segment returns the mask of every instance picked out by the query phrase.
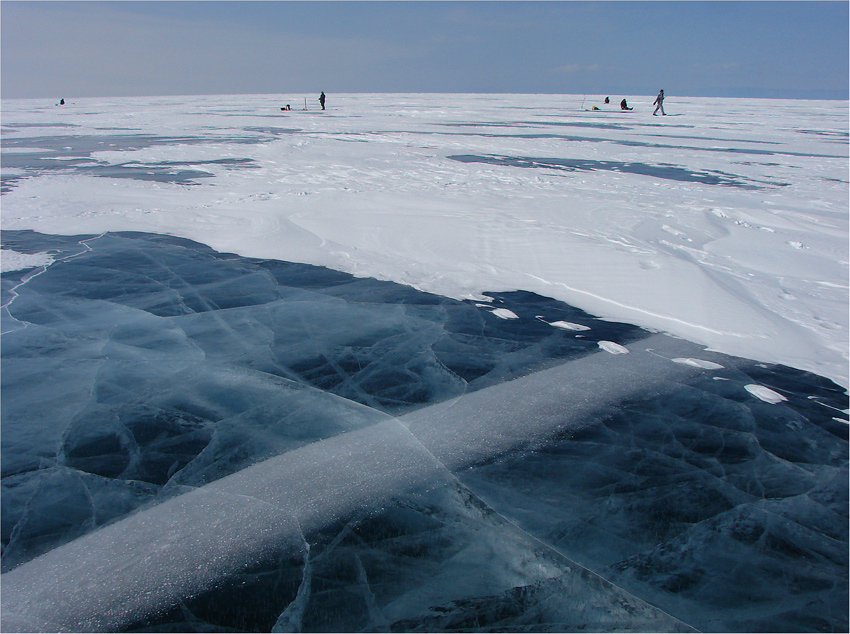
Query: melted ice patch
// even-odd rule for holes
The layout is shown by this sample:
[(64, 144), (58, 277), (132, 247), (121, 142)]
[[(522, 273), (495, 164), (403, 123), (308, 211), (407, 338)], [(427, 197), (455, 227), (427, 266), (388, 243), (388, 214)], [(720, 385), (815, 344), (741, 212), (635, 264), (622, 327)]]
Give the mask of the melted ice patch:
[(3, 249), (0, 255), (0, 269), (3, 273), (48, 265), (52, 263), (53, 259), (48, 253), (39, 253), (29, 254), (21, 253), (11, 250)]
[(694, 358), (673, 358), (672, 362), (699, 368), (713, 370), (724, 369), (723, 365), (712, 362)]
[(598, 346), (603, 350), (612, 354), (628, 354), (629, 352), (628, 348), (614, 342), (608, 341), (599, 341)]
[(787, 400), (787, 398), (780, 394), (764, 386), (753, 384), (749, 384), (744, 387), (749, 393), (763, 401), (773, 404), (777, 404)]

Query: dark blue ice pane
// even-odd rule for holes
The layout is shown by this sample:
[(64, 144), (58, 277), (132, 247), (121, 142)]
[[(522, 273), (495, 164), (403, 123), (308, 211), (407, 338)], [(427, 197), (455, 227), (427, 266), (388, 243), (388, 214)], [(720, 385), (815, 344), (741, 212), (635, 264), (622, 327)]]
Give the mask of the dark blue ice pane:
[[(550, 440), (500, 451), (448, 478), (441, 488), (404, 495), (356, 517), (345, 517), (304, 535), (310, 556), (258, 561), (254, 568), (133, 627), (140, 631), (285, 630), (614, 630), (847, 630), (847, 392), (810, 373), (711, 354), (720, 369), (688, 374), (609, 404), (578, 429)], [(651, 333), (630, 325), (604, 321), (559, 301), (522, 291), (490, 293), (491, 304), (456, 300), (309, 265), (238, 257), (184, 239), (140, 233), (63, 237), (3, 231), (3, 246), (24, 253), (51, 252), (55, 261), (43, 273), (11, 272), (3, 275), (2, 408), (2, 535), (4, 572), (112, 521), (275, 456), (493, 386), (555, 365), (599, 355), (599, 340), (635, 347)], [(763, 384), (788, 399), (777, 405), (761, 402), (744, 387)], [(549, 325), (557, 320), (581, 325), (585, 330), (566, 331)], [(495, 308), (509, 308), (519, 319), (499, 319)]]

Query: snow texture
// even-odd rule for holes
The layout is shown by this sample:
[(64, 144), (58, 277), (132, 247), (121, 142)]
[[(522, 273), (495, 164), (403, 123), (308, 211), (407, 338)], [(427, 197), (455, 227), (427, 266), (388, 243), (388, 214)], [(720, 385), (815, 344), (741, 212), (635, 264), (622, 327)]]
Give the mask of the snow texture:
[(722, 369), (722, 365), (712, 362), (700, 359), (688, 358), (676, 358), (671, 361), (678, 363), (689, 365), (705, 369), (711, 369), (713, 370)]
[(9, 250), (3, 250), (0, 256), (0, 269), (4, 272), (16, 271), (40, 267), (48, 265), (52, 262), (52, 257), (47, 253), (24, 254)]
[(550, 323), (551, 326), (567, 330), (579, 331), (588, 330), (586, 326), (581, 325), (563, 321), (555, 321)]
[(508, 309), (504, 308), (497, 308), (490, 312), (496, 316), (502, 319), (517, 319), (518, 317), (514, 312)]
[(767, 403), (776, 404), (788, 400), (784, 396), (764, 386), (751, 384), (745, 386), (745, 388), (749, 393)]
[(622, 354), (629, 354), (629, 349), (621, 345), (614, 342), (608, 341), (599, 341), (598, 346), (603, 350), (611, 354), (619, 355)]
[(3, 100), (3, 228), (70, 234), (139, 230), (189, 237), (226, 253), (308, 263), (401, 283), (452, 298), (480, 297), (485, 290), (530, 290), (605, 317), (667, 332), (726, 353), (813, 371), (848, 387), (848, 102), (669, 97), (670, 117), (651, 117), (651, 97), (627, 96), (636, 109), (628, 113), (602, 104), (604, 96), (538, 95), (384, 95), (334, 95), (328, 111), (279, 111), (282, 103), (302, 103), (302, 96), (286, 95), (81, 99), (61, 107), (33, 100)]

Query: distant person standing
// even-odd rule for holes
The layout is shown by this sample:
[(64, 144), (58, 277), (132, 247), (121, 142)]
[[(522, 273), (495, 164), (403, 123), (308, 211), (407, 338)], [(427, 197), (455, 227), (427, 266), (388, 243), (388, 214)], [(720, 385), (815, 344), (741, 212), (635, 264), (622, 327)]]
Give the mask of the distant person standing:
[(652, 116), (657, 116), (657, 113), (660, 108), (662, 115), (666, 115), (663, 108), (664, 94), (663, 88), (659, 93), (656, 99), (653, 103), (657, 106)]
[(320, 95), (318, 100), (319, 100), (322, 110), (325, 110), (325, 99), (326, 101), (325, 93), (322, 91)]

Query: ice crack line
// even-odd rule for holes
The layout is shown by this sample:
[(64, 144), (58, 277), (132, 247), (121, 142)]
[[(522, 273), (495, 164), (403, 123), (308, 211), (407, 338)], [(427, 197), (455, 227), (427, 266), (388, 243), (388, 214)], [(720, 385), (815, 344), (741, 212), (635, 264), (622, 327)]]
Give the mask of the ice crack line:
[[(418, 446), (438, 463), (454, 483), (494, 514), (503, 520), (523, 535), (544, 549), (555, 553), (572, 567), (583, 570), (588, 574), (602, 580), (625, 595), (638, 601), (649, 604), (649, 602), (635, 595), (596, 572), (583, 566), (567, 556), (556, 546), (543, 541), (497, 510), (461, 481), (453, 471), (441, 460), (402, 422), (396, 419), (400, 426), (414, 439)], [(672, 620), (692, 630), (692, 627), (654, 604), (650, 604), (654, 608)]]
[(538, 544), (541, 548), (555, 553), (572, 567), (584, 571), (589, 575), (600, 579), (626, 596), (632, 599), (649, 605), (675, 622), (696, 632), (698, 630), (654, 604), (630, 592), (594, 571), (589, 569), (567, 556), (556, 546), (543, 541), (523, 528), (512, 519), (502, 514), (461, 482), (455, 478), (462, 487), (481, 504), (529, 539)]
[[(85, 249), (69, 255), (52, 259), (49, 263), (39, 266), (32, 272), (24, 276), (19, 283), (10, 289), (10, 300), (1, 307), (8, 318), (22, 325), (23, 328), (31, 326), (31, 323), (17, 318), (13, 316), (10, 310), (10, 306), (19, 296), (17, 290), (28, 283), (33, 279), (43, 274), (52, 266), (58, 262), (66, 262), (92, 250), (88, 242), (98, 239), (106, 235), (106, 231), (96, 236), (79, 241), (78, 244), (82, 245)], [(3, 330), (0, 335), (6, 334), (13, 330)]]

